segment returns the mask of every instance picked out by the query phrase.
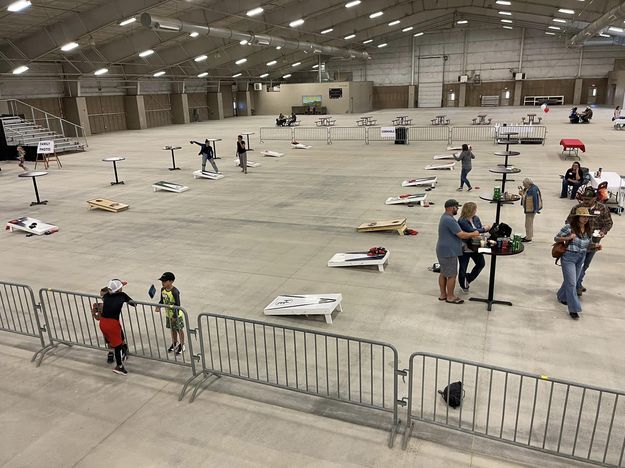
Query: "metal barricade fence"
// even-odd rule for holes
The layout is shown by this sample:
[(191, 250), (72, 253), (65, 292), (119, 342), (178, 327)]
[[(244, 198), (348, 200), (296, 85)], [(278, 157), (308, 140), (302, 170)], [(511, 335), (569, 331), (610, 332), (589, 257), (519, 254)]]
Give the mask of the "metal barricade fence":
[(393, 142), (395, 137), (391, 138), (382, 137), (382, 131), (381, 133), (382, 127), (380, 126), (367, 126), (366, 129), (366, 142), (368, 143), (372, 141), (378, 141)]
[(515, 136), (523, 143), (539, 143), (544, 145), (547, 137), (547, 127), (540, 125), (520, 125), (508, 124), (505, 126), (496, 126), (496, 136), (497, 138), (502, 134), (513, 132), (519, 134)]
[(396, 349), (390, 344), (358, 338), (279, 325), (215, 314), (200, 314), (198, 318), (198, 336), (203, 378), (196, 383), (191, 399), (193, 401), (201, 385), (212, 376), (227, 376), (390, 413), (392, 417), (388, 446), (392, 447), (399, 424), (398, 409), (397, 386), (398, 370), (398, 357)]
[(495, 141), (495, 126), (475, 125), (471, 125), (469, 126), (451, 126), (450, 139), (449, 143), (469, 143), (476, 141)]
[(360, 141), (367, 142), (366, 133), (366, 127), (329, 127), (329, 139), (330, 143), (333, 141)]
[[(474, 362), (425, 353), (415, 353), (410, 357), (407, 414), (408, 427), (404, 434), (402, 448), (406, 448), (415, 421), (430, 423), (471, 434), (572, 459), (603, 465), (622, 466), (625, 446), (625, 393)], [(437, 392), (455, 381), (462, 381), (464, 397), (459, 409), (450, 408)]]
[[(134, 306), (126, 304), (120, 318), (125, 340), (132, 358), (140, 358), (169, 363), (190, 368), (194, 377), (196, 370), (191, 336), (195, 335), (195, 329), (190, 329), (188, 314), (183, 307), (168, 306), (138, 301), (133, 301)], [(61, 344), (109, 351), (107, 344), (101, 332), (97, 321), (92, 315), (92, 306), (96, 303), (101, 303), (101, 298), (95, 295), (52, 289), (41, 289), (39, 293), (40, 301), (51, 343), (39, 350), (38, 367), (47, 353)], [(170, 308), (183, 314), (187, 349), (179, 356), (174, 353), (168, 353), (168, 346), (171, 341), (170, 332), (166, 325), (167, 310)], [(186, 383), (179, 397), (183, 398), (187, 387)]]
[(41, 320), (39, 316), (39, 308), (35, 301), (34, 293), (30, 286), (16, 283), (4, 282), (0, 282), (0, 331), (4, 331), (32, 337), (39, 338), (42, 348), (45, 346), (44, 335), (45, 330), (41, 324)]
[(408, 131), (408, 142), (417, 141), (440, 141), (449, 142), (449, 133), (450, 131), (448, 126), (425, 126), (421, 127), (415, 126), (407, 127)]
[(293, 128), (289, 127), (260, 127), (259, 132), (259, 140), (261, 143), (266, 140), (274, 140), (293, 141)]
[(331, 144), (330, 138), (329, 127), (293, 127), (293, 137), (297, 142), (306, 141), (324, 141), (328, 144)]

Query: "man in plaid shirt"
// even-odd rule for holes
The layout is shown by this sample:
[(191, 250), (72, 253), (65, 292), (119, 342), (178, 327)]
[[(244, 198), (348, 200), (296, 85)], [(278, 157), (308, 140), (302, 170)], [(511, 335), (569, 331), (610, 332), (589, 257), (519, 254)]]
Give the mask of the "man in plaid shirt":
[[(590, 221), (593, 232), (593, 242), (599, 243), (602, 238), (609, 232), (613, 225), (613, 223), (609, 209), (602, 203), (597, 200), (597, 194), (594, 188), (588, 186), (584, 191), (581, 198), (581, 203), (573, 207), (567, 219), (567, 223), (570, 223), (573, 215), (578, 207), (586, 207), (593, 216)], [(577, 282), (577, 295), (581, 296), (586, 290), (582, 283), (586, 272), (597, 250), (589, 250), (586, 253), (584, 264), (580, 275)], [(599, 231), (599, 237), (594, 236), (595, 231)]]

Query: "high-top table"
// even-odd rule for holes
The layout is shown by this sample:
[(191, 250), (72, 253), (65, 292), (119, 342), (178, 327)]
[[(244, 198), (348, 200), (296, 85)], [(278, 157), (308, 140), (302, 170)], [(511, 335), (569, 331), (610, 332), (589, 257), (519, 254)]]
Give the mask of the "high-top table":
[(46, 200), (40, 200), (40, 198), (36, 181), (36, 177), (44, 176), (48, 174), (48, 172), (42, 171), (27, 171), (19, 174), (18, 173), (18, 177), (25, 178), (29, 177), (32, 179), (36, 197), (36, 202), (31, 202), (29, 206), (40, 205), (45, 205), (49, 202)]
[(205, 138), (205, 140), (209, 142), (213, 149), (213, 153), (214, 159), (221, 159), (221, 158), (217, 156), (216, 146), (216, 142), (218, 141), (222, 141), (222, 139), (220, 138)]
[(110, 157), (102, 159), (102, 161), (107, 162), (112, 162), (113, 164), (114, 171), (115, 177), (115, 182), (111, 182), (111, 185), (125, 184), (124, 183), (123, 181), (119, 181), (118, 176), (116, 165), (117, 162), (122, 161), (126, 159), (125, 157), (115, 156), (114, 157)]
[(253, 151), (253, 150), (250, 146), (250, 138), (249, 140), (250, 135), (254, 135), (256, 133), (254, 132), (243, 132), (240, 134), (246, 137), (247, 146), (246, 144), (246, 151)]
[(173, 147), (175, 146), (166, 146), (162, 149), (171, 151), (172, 163), (172, 167), (168, 169), (171, 171), (176, 170), (180, 170), (180, 168), (176, 167), (175, 158), (175, 150), (179, 150), (179, 149), (183, 148), (179, 146)]

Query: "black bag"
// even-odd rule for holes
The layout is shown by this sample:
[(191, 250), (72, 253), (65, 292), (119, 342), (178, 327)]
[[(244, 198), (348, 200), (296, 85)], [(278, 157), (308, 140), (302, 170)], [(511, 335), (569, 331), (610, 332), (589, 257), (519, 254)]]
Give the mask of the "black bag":
[(460, 406), (463, 398), (464, 398), (464, 392), (461, 381), (460, 381), (449, 384), (444, 390), (439, 390), (438, 392), (442, 397), (447, 404), (454, 409)]
[(505, 223), (495, 223), (491, 228), (489, 232), (491, 240), (496, 240), (500, 238), (506, 238), (511, 236), (512, 230), (510, 226)]

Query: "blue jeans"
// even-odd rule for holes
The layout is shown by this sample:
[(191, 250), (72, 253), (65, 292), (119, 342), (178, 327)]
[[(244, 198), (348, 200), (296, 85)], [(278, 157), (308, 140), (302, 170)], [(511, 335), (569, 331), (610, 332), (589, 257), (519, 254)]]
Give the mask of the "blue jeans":
[(569, 184), (572, 188), (570, 199), (575, 199), (577, 192), (579, 188), (582, 184), (582, 182), (578, 183), (571, 184), (566, 180), (568, 179), (563, 179), (562, 183), (561, 198), (566, 198), (568, 195), (568, 190)]
[(595, 249), (591, 251), (589, 250), (588, 250), (585, 255), (583, 266), (578, 278), (576, 287), (577, 289), (581, 289), (582, 287), (582, 283), (584, 279), (586, 271), (590, 265), (594, 256), (596, 253)]
[(471, 189), (471, 185), (467, 177), (468, 173), (472, 170), (463, 168), (461, 169), (460, 180), (460, 188), (464, 188), (463, 187), (466, 182), (467, 188)]
[[(466, 253), (459, 257), (459, 283), (462, 288), (468, 287), (470, 283), (476, 279), (485, 266), (485, 262), (484, 255), (476, 252)], [(474, 260), (475, 265), (469, 274), (466, 274), (470, 258)]]
[(557, 293), (557, 300), (567, 303), (569, 313), (582, 313), (581, 304), (577, 295), (576, 287), (578, 280), (583, 268), (584, 261), (586, 256), (586, 252), (574, 252), (566, 251), (560, 260), (563, 277), (563, 283)]

